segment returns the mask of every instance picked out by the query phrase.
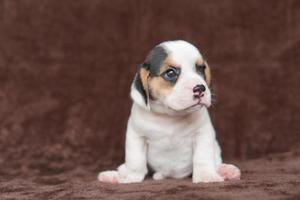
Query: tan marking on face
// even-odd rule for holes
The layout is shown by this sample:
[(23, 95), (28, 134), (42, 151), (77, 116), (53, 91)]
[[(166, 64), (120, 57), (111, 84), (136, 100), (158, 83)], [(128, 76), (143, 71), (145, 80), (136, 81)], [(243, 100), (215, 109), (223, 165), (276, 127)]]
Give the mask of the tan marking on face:
[(148, 100), (149, 94), (149, 88), (148, 83), (149, 71), (143, 68), (141, 68), (140, 71), (140, 76), (142, 83), (142, 85), (146, 93), (147, 97)]
[(165, 60), (164, 63), (164, 65), (168, 67), (172, 66), (173, 67), (180, 68), (180, 66), (176, 63), (168, 56)]
[(198, 64), (196, 65), (202, 65), (204, 64), (206, 66), (204, 70), (204, 72), (205, 80), (208, 86), (212, 85), (211, 84), (211, 71), (209, 66), (208, 63), (201, 58), (199, 58), (196, 63)]
[[(169, 95), (170, 95), (171, 92), (174, 85), (173, 85), (160, 76), (158, 76), (150, 78), (149, 83), (149, 88), (151, 92), (151, 96), (156, 99), (162, 99)], [(167, 57), (160, 67), (160, 75), (165, 72), (165, 71), (171, 67), (179, 67), (179, 65), (174, 62), (170, 57)]]
[(165, 80), (160, 76), (158, 76), (150, 79), (149, 84), (149, 89), (151, 90), (151, 94), (153, 98), (158, 99), (162, 99), (169, 95), (170, 95), (171, 92), (173, 87), (170, 83)]
[(205, 68), (204, 72), (205, 76), (205, 80), (206, 80), (208, 86), (212, 85), (211, 84), (211, 71), (209, 66), (207, 62), (205, 62), (206, 67)]
[(173, 61), (170, 57), (167, 57), (164, 61), (160, 67), (159, 74), (161, 74), (171, 67), (181, 68), (180, 67), (180, 66)]
[(197, 65), (200, 65), (205, 64), (205, 63), (202, 57), (198, 58), (198, 60), (196, 62)]

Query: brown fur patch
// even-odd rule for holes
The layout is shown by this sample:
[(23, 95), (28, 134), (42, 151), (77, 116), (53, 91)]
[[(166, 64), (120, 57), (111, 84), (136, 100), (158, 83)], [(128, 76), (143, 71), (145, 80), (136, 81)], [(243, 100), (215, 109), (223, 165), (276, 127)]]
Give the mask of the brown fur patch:
[[(149, 81), (149, 89), (151, 92), (151, 97), (155, 98), (153, 99), (158, 99), (163, 98), (170, 94), (173, 87), (173, 85), (169, 82), (165, 80), (160, 76), (156, 76), (158, 77), (152, 77)], [(173, 67), (181, 67), (173, 61), (170, 57), (167, 57), (160, 67), (160, 75), (167, 70), (170, 66)]]
[(164, 62), (164, 66), (168, 67), (171, 66), (178, 68), (180, 68), (180, 66), (176, 63), (168, 56), (165, 60)]
[(198, 65), (202, 65), (204, 64), (206, 66), (204, 70), (204, 72), (205, 80), (208, 86), (212, 85), (211, 84), (211, 71), (209, 66), (208, 63), (201, 58), (199, 59), (198, 59), (196, 64)]
[(200, 57), (196, 62), (197, 65), (201, 65), (205, 64), (205, 63), (202, 57)]
[(149, 71), (143, 68), (141, 68), (139, 74), (140, 72), (140, 76), (142, 84), (142, 85), (146, 93), (147, 98), (147, 102), (148, 102), (149, 96), (149, 88), (148, 81), (149, 75)]
[(159, 74), (161, 74), (167, 70), (168, 68), (173, 67), (180, 68), (180, 66), (173, 61), (170, 57), (167, 57), (164, 61), (160, 67)]
[(206, 67), (205, 68), (204, 72), (205, 76), (205, 80), (206, 80), (208, 86), (212, 85), (211, 84), (211, 71), (209, 66), (207, 62), (205, 62)]
[(169, 82), (165, 81), (162, 77), (158, 76), (150, 79), (149, 84), (149, 88), (151, 92), (151, 96), (155, 99), (160, 99), (165, 97), (170, 94), (173, 87), (172, 86)]

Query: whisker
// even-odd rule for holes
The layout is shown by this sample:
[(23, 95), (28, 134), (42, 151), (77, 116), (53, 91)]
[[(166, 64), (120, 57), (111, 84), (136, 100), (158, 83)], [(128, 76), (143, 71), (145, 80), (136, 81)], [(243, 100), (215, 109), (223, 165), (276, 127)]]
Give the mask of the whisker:
[(216, 95), (218, 94), (214, 93), (211, 92), (212, 97), (213, 96), (218, 96)]
[(217, 99), (215, 98), (211, 98), (211, 102), (217, 102)]
[(204, 50), (200, 53), (204, 56), (202, 57), (205, 57), (208, 51), (208, 48), (207, 50)]

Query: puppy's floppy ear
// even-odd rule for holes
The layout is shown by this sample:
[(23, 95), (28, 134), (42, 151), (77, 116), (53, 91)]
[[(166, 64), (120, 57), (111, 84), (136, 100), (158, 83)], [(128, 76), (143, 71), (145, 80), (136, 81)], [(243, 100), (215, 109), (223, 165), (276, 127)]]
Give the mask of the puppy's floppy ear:
[(141, 82), (143, 91), (143, 95), (146, 105), (148, 105), (149, 101), (149, 86), (148, 82), (149, 78), (149, 73), (150, 73), (148, 65), (144, 64), (143, 65), (139, 70), (139, 75)]
[(209, 66), (207, 62), (205, 60), (204, 62), (205, 66), (204, 73), (205, 80), (208, 86), (211, 86), (211, 71)]
[[(149, 86), (148, 81), (150, 72), (149, 69), (149, 65), (145, 63), (142, 64), (138, 66), (138, 71), (137, 73), (133, 84), (138, 93), (142, 96), (143, 100), (143, 102), (136, 102), (140, 104), (142, 103), (148, 107), (149, 107)], [(140, 101), (136, 98), (135, 99), (133, 95), (132, 95), (134, 100), (136, 101)]]

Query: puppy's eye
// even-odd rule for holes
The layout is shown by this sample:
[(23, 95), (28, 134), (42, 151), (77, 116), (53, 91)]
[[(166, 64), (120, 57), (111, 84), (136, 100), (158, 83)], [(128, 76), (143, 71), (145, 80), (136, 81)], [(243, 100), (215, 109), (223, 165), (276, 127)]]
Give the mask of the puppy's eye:
[(166, 70), (162, 75), (163, 78), (168, 81), (172, 81), (172, 82), (177, 80), (179, 74), (178, 70), (174, 68), (169, 68), (171, 69)]
[(204, 69), (205, 71), (206, 65), (205, 64), (197, 65), (196, 63), (196, 71), (200, 74), (204, 74)]

